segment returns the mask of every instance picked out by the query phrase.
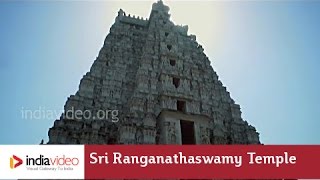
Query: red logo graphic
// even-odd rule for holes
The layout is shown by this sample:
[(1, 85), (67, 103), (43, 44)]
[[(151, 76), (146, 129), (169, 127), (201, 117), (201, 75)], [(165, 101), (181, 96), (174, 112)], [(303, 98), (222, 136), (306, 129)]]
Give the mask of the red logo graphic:
[(19, 166), (23, 163), (22, 159), (21, 159), (18, 157), (14, 155), (11, 157), (10, 158), (10, 168), (13, 169)]

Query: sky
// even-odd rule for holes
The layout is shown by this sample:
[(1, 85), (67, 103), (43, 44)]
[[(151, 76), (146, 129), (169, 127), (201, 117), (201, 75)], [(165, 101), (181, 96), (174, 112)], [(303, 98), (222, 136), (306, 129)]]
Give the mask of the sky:
[[(259, 1), (169, 1), (164, 1), (170, 8), (171, 20), (177, 24), (189, 25), (189, 34), (195, 34), (199, 43), (204, 47), (206, 54), (209, 58), (214, 69), (236, 103), (240, 104), (243, 118), (255, 127), (260, 134), (260, 141), (265, 144), (320, 144), (320, 120), (319, 116), (320, 110), (320, 59), (320, 1)], [(148, 17), (150, 12), (153, 1), (32, 1), (18, 2), (0, 1), (0, 93), (1, 97), (0, 106), (1, 117), (0, 136), (0, 144), (39, 144), (41, 139), (48, 140), (47, 131), (59, 117), (67, 98), (78, 90), (80, 79), (90, 68), (98, 53), (111, 26), (114, 22), (117, 12), (121, 8), (128, 14)], [(54, 111), (58, 114), (47, 117), (35, 118), (26, 118), (24, 114), (27, 110), (42, 112), (48, 110)]]

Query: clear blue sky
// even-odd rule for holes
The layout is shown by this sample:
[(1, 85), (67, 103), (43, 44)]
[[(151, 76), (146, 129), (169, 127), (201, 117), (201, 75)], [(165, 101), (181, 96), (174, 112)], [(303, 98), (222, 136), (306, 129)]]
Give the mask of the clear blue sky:
[[(203, 46), (220, 78), (237, 103), (241, 105), (243, 118), (256, 127), (260, 134), (261, 141), (266, 144), (320, 144), (320, 70), (320, 2), (286, 2), (211, 2), (195, 3), (190, 10), (182, 3), (172, 4), (171, 8), (173, 20), (179, 24), (189, 24), (190, 32), (197, 35), (199, 41)], [(90, 68), (100, 49), (119, 8), (124, 8), (128, 13), (141, 15), (147, 17), (150, 11), (152, 2), (107, 2), (0, 2), (0, 68), (1, 96), (0, 107), (1, 111), (0, 144), (37, 144), (43, 139), (47, 140), (47, 132), (56, 118), (30, 119), (22, 119), (21, 109), (36, 110), (40, 107), (50, 110), (61, 111), (68, 96), (76, 92), (81, 78)], [(203, 11), (203, 6), (213, 9), (209, 11)]]

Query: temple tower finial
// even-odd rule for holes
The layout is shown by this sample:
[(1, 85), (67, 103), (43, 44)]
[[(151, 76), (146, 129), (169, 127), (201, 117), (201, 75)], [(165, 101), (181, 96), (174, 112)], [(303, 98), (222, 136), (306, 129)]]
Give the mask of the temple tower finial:
[(167, 13), (169, 12), (170, 8), (164, 4), (162, 0), (157, 1), (159, 2), (153, 3), (152, 7), (152, 11), (159, 11)]

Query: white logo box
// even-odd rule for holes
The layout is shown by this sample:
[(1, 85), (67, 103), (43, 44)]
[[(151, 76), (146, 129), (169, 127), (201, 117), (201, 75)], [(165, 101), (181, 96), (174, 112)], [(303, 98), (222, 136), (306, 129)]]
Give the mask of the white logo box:
[[(0, 179), (84, 179), (84, 145), (0, 145)], [(12, 169), (10, 167), (10, 159), (14, 155), (22, 159), (23, 163), (17, 167)], [(14, 159), (14, 164), (17, 163)], [(25, 162), (28, 161), (29, 165)]]

